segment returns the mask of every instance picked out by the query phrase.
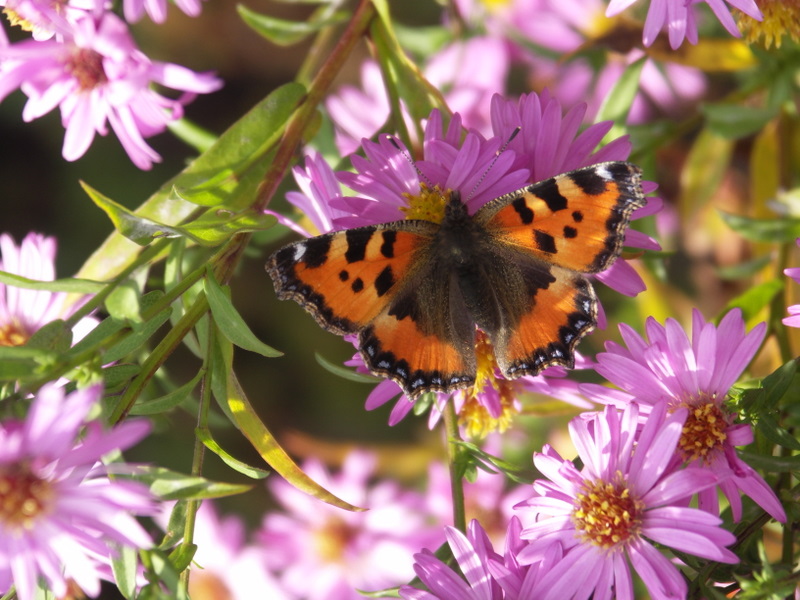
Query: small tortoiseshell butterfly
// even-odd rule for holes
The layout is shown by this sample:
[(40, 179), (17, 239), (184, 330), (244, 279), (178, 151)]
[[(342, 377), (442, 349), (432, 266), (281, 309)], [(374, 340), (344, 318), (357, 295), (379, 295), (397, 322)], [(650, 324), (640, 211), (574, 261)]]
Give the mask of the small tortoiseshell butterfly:
[(632, 210), (646, 204), (640, 183), (641, 169), (625, 162), (606, 162), (562, 174), (492, 200), (471, 216), (457, 191), (450, 194), (441, 223), (419, 220), (405, 220), (329, 233), (290, 244), (272, 254), (266, 266), (280, 299), (293, 299), (303, 306), (322, 327), (338, 335), (357, 334), (359, 349), (371, 372), (394, 379), (411, 398), (428, 391), (446, 392), (473, 385), (476, 374), (476, 325), (490, 337), (498, 366), (507, 379), (536, 374), (549, 365), (574, 366), (574, 346), (596, 326), (597, 298), (586, 275), (605, 270), (619, 257)]

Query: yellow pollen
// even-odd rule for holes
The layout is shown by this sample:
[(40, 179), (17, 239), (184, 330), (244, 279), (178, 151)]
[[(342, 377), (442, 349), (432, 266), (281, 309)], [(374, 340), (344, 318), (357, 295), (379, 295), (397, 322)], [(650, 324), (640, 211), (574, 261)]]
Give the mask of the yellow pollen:
[(450, 194), (444, 192), (436, 185), (432, 190), (424, 183), (422, 183), (420, 193), (416, 195), (404, 194), (408, 201), (408, 207), (401, 207), (401, 211), (405, 213), (406, 219), (413, 220), (424, 220), (436, 223), (441, 223), (444, 217), (446, 205)]
[(584, 540), (604, 549), (611, 549), (638, 535), (641, 528), (641, 517), (644, 507), (642, 502), (632, 497), (622, 478), (622, 474), (617, 472), (616, 483), (605, 482), (601, 480), (583, 483), (583, 491), (576, 496), (575, 509), (572, 514), (572, 519), (576, 529)]
[(34, 24), (20, 16), (17, 12), (10, 8), (6, 7), (3, 11), (11, 26), (19, 26), (23, 31), (30, 32), (34, 31), (35, 27)]
[(678, 447), (686, 462), (702, 459), (708, 461), (712, 458), (715, 451), (721, 448), (727, 438), (726, 430), (728, 426), (728, 422), (722, 410), (712, 398), (706, 398), (701, 405), (695, 402), (692, 404), (684, 403), (680, 405), (689, 408), (689, 414), (683, 427)]
[(752, 44), (758, 42), (762, 43), (768, 49), (774, 44), (776, 49), (781, 47), (783, 35), (788, 34), (796, 42), (800, 42), (800, 0), (756, 0), (764, 20), (758, 21), (740, 11), (736, 11), (738, 18), (739, 27), (748, 43)]
[(496, 13), (504, 9), (508, 8), (511, 4), (513, 0), (480, 0), (481, 4), (483, 4), (489, 13)]
[(98, 53), (93, 50), (87, 49), (77, 49), (72, 55), (67, 65), (68, 71), (78, 80), (81, 90), (91, 90), (108, 81), (104, 71), (103, 64), (103, 57)]
[(318, 555), (324, 562), (339, 562), (343, 560), (345, 550), (353, 537), (354, 531), (348, 524), (341, 520), (336, 518), (332, 518), (327, 521), (323, 527), (314, 532), (315, 546)]
[[(517, 385), (513, 382), (496, 375), (498, 369), (492, 345), (484, 332), (479, 330), (476, 339), (475, 349), (477, 366), (475, 383), (472, 388), (464, 391), (466, 398), (463, 406), (459, 414), (459, 420), (468, 435), (473, 438), (482, 438), (494, 431), (504, 432), (510, 425), (518, 411), (514, 404)], [(492, 416), (484, 404), (480, 402), (478, 395), (492, 393), (498, 395), (501, 409), (499, 416)]]
[(25, 344), (28, 340), (29, 336), (23, 327), (15, 321), (10, 322), (0, 326), (0, 346), (20, 346)]
[(50, 482), (41, 479), (26, 470), (19, 469), (15, 470), (0, 471), (0, 520), (7, 529), (30, 530), (41, 515), (49, 513), (52, 507), (53, 491)]

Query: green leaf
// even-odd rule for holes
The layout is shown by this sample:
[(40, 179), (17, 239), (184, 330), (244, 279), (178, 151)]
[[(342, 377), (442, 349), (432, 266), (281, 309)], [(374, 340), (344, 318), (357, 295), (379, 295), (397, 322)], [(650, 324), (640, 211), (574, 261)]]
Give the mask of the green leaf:
[(220, 245), (230, 239), (234, 234), (266, 230), (277, 224), (277, 220), (274, 216), (262, 213), (257, 213), (249, 210), (241, 213), (235, 213), (215, 209), (208, 211), (200, 217), (182, 226), (177, 226), (176, 230), (180, 231), (189, 239), (203, 245), (212, 247)]
[(606, 136), (606, 140), (619, 137), (626, 121), (634, 100), (640, 89), (639, 84), (641, 72), (648, 57), (644, 56), (627, 66), (613, 87), (606, 96), (599, 110), (595, 121), (612, 120), (615, 124)]
[(167, 126), (174, 135), (199, 152), (206, 152), (218, 140), (217, 136), (185, 118), (182, 118), (177, 120), (168, 122)]
[(326, 370), (344, 379), (360, 383), (365, 383), (374, 384), (380, 379), (375, 376), (367, 374), (358, 373), (351, 368), (333, 363), (324, 358), (321, 354), (316, 353), (315, 356), (317, 362)]
[(200, 499), (217, 498), (244, 493), (252, 489), (252, 485), (235, 484), (211, 481), (202, 477), (183, 474), (161, 467), (142, 467), (129, 477), (134, 480), (142, 482), (148, 485), (152, 493), (163, 500)]
[(74, 344), (70, 352), (71, 355), (80, 354), (91, 349), (101, 346), (108, 338), (117, 333), (126, 327), (125, 322), (115, 319), (112, 317), (107, 317), (94, 328), (83, 338)]
[(120, 320), (124, 320), (136, 322), (141, 322), (140, 306), (139, 303), (140, 292), (136, 282), (129, 279), (122, 282), (114, 288), (105, 300), (105, 308), (112, 317)]
[(110, 348), (106, 352), (103, 357), (106, 362), (110, 362), (124, 358), (144, 344), (169, 318), (173, 309), (171, 307), (167, 307), (145, 322), (131, 324), (132, 332)]
[(169, 555), (170, 562), (173, 564), (177, 571), (181, 572), (190, 566), (198, 547), (195, 543), (189, 544), (184, 542), (177, 546)]
[(3, 271), (0, 271), (0, 283), (20, 288), (56, 292), (63, 292), (81, 294), (92, 294), (100, 292), (106, 285), (105, 283), (85, 279), (69, 278), (59, 279), (51, 281), (43, 281), (30, 279), (14, 274)]
[(728, 266), (720, 267), (716, 269), (717, 274), (721, 279), (734, 281), (751, 277), (760, 271), (765, 267), (772, 262), (772, 256), (765, 255), (752, 260), (743, 262)]
[(66, 326), (64, 321), (59, 319), (45, 325), (37, 330), (26, 342), (26, 347), (57, 351), (58, 352), (66, 352), (70, 349), (73, 335), (71, 330)]
[(104, 384), (107, 392), (113, 392), (119, 387), (126, 384), (141, 371), (141, 366), (133, 364), (121, 364), (107, 367), (102, 370), (103, 374)]
[(790, 456), (766, 456), (739, 450), (738, 453), (744, 462), (755, 469), (760, 471), (769, 472), (800, 472), (800, 455)]
[[(149, 598), (184, 600), (189, 600), (184, 587), (180, 583), (180, 577), (174, 566), (167, 556), (158, 550), (153, 549), (141, 551), (142, 559), (149, 571), (152, 571), (159, 583), (159, 586), (153, 586), (151, 590), (147, 593)], [(167, 588), (168, 593), (166, 595), (161, 588), (162, 585)], [(150, 575), (148, 579), (154, 576)]]
[[(158, 221), (171, 226), (179, 224), (197, 209), (196, 205), (174, 196), (173, 189), (188, 191), (207, 182), (221, 172), (229, 173), (227, 178), (214, 189), (215, 205), (239, 212), (250, 205), (270, 159), (269, 154), (280, 139), (287, 121), (304, 97), (305, 89), (301, 84), (291, 83), (277, 88), (220, 136), (210, 149), (202, 154), (177, 176), (167, 181), (160, 189), (135, 211), (135, 215), (151, 222)], [(140, 248), (116, 231), (101, 245), (79, 271), (78, 276), (90, 279), (105, 280), (114, 278), (135, 260)]]
[(729, 310), (737, 307), (742, 310), (745, 321), (752, 319), (764, 308), (769, 304), (772, 300), (784, 287), (783, 281), (779, 280), (772, 280), (753, 286), (727, 304), (725, 312)]
[(151, 400), (134, 404), (130, 412), (131, 415), (151, 415), (166, 412), (181, 404), (188, 398), (192, 391), (205, 373), (205, 370), (201, 369), (192, 380), (175, 390), (161, 397)]
[(307, 22), (290, 21), (259, 14), (241, 4), (237, 6), (237, 11), (246, 24), (257, 33), (272, 43), (282, 46), (289, 46), (301, 41), (310, 35), (326, 27), (346, 21), (349, 16), (348, 12), (331, 10), (332, 4), (323, 7)]
[(49, 350), (24, 346), (0, 346), (0, 381), (29, 380), (35, 378), (41, 365), (50, 364), (57, 360), (58, 354)]
[(137, 562), (137, 550), (130, 546), (119, 544), (113, 544), (114, 550), (111, 554), (111, 564), (115, 582), (119, 591), (123, 597), (129, 600), (134, 598), (136, 590)]
[(228, 296), (216, 281), (209, 268), (205, 282), (205, 290), (214, 319), (221, 333), (231, 342), (237, 346), (250, 351), (255, 352), (269, 358), (273, 357), (282, 356), (282, 353), (268, 346), (256, 338), (245, 322), (233, 306)]
[(793, 242), (800, 234), (800, 219), (785, 218), (767, 219), (756, 219), (720, 211), (721, 217), (729, 227), (750, 241), (786, 243)]
[(254, 479), (263, 479), (269, 475), (268, 471), (254, 467), (236, 459), (219, 446), (213, 438), (208, 430), (197, 428), (194, 432), (198, 438), (206, 447), (217, 455), (229, 466), (238, 472)]
[(777, 116), (778, 110), (774, 108), (763, 108), (746, 105), (724, 104), (714, 104), (708, 103), (701, 106), (701, 110), (706, 118), (709, 129), (719, 135), (729, 139), (737, 139), (748, 136), (759, 131), (765, 127), (768, 122)]
[(776, 420), (769, 414), (761, 414), (756, 424), (757, 430), (773, 443), (791, 450), (800, 451), (800, 442), (790, 433), (778, 424)]

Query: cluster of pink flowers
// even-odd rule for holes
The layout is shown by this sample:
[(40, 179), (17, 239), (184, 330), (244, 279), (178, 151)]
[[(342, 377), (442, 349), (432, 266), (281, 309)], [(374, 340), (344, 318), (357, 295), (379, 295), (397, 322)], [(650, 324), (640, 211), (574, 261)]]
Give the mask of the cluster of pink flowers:
[[(96, 134), (105, 135), (110, 125), (132, 162), (141, 169), (148, 169), (161, 158), (144, 139), (165, 130), (168, 124), (182, 117), (184, 105), (199, 94), (218, 90), (222, 83), (212, 73), (196, 73), (180, 65), (151, 60), (137, 47), (126, 22), (112, 12), (104, 1), (63, 3), (50, 0), (3, 0), (2, 4), (13, 22), (32, 32), (32, 39), (9, 43), (4, 30), (0, 27), (0, 102), (16, 89), (20, 89), (28, 98), (23, 111), (23, 120), (31, 121), (59, 107), (65, 132), (62, 154), (66, 160), (76, 160), (85, 154)], [(145, 9), (155, 22), (163, 22), (166, 15), (167, 0), (126, 0), (124, 7), (125, 17), (132, 21), (139, 20)], [(187, 0), (178, 4), (187, 14), (196, 15), (200, 10), (199, 0)], [(183, 93), (177, 98), (170, 98), (151, 89), (154, 83)]]

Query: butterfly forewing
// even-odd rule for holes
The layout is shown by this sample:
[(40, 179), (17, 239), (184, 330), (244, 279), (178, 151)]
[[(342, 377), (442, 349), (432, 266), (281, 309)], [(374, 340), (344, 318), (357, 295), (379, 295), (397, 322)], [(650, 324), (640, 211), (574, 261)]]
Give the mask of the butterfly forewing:
[(306, 308), (325, 329), (340, 335), (359, 332), (388, 306), (391, 299), (408, 280), (415, 265), (415, 256), (430, 240), (436, 229), (435, 224), (419, 221), (406, 221), (352, 229), (319, 236), (287, 245), (272, 255), (266, 267), (273, 280), (279, 299), (293, 299)]
[(641, 173), (637, 166), (621, 162), (608, 162), (566, 173), (532, 185), (492, 201), (479, 210), (475, 218), (501, 243), (524, 249), (544, 261), (582, 273), (594, 273), (607, 269), (620, 254), (624, 240), (624, 233), (633, 210), (646, 204), (640, 184)]

